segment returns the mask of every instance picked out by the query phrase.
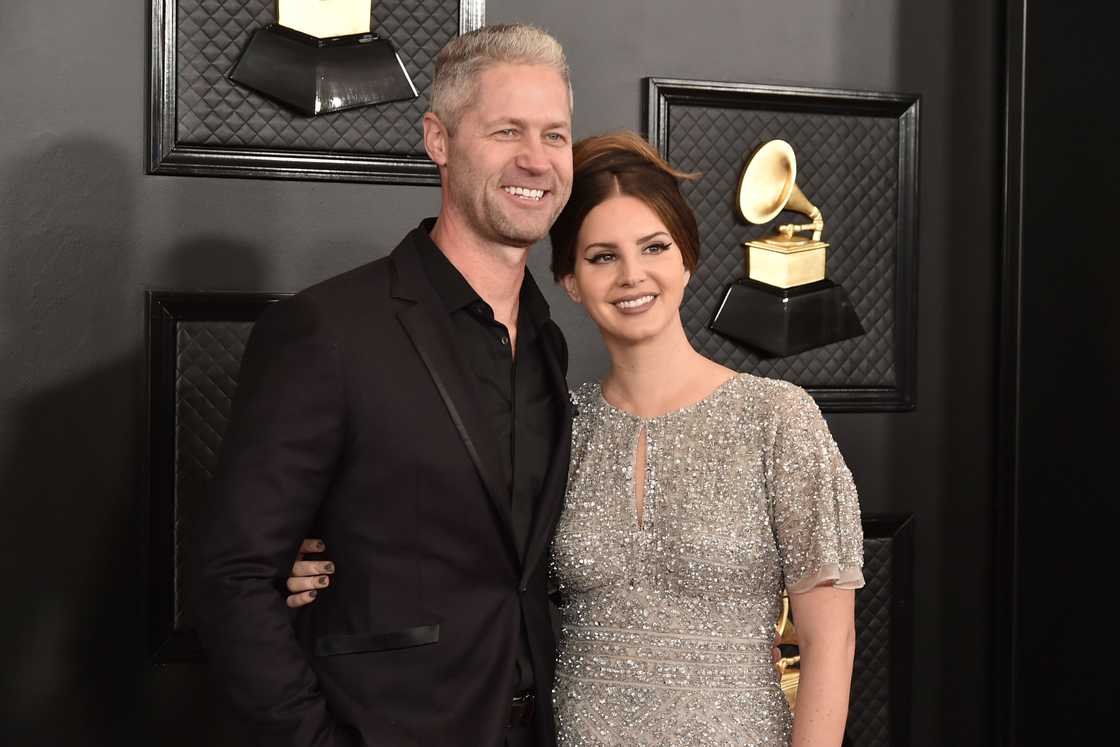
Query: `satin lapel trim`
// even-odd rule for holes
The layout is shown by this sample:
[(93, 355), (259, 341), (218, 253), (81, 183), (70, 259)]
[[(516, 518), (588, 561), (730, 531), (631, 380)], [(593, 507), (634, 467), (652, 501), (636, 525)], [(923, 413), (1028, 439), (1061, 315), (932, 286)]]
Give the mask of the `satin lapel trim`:
[(492, 436), (487, 432), (486, 424), (465, 384), (470, 373), (454, 352), (454, 342), (448, 325), (441, 324), (422, 302), (400, 311), (398, 317), (427, 369), (480, 476), (503, 527), (507, 544), (514, 557), (518, 556), (509, 501), (501, 489), (499, 457), (494, 449)]
[(543, 485), (539, 503), (534, 513), (532, 529), (523, 562), (521, 586), (525, 587), (534, 569), (539, 562), (550, 540), (552, 532), (564, 502), (570, 457), (570, 446), (572, 425), (575, 409), (569, 395), (567, 383), (550, 338), (543, 347), (546, 352), (545, 357), (556, 395), (560, 403), (560, 419), (556, 445)]

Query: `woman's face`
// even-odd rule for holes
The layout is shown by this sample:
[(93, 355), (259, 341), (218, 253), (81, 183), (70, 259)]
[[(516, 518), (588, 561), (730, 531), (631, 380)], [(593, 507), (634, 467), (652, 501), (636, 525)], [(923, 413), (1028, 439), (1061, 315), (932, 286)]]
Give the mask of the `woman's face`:
[(667, 228), (654, 211), (638, 198), (619, 194), (599, 204), (587, 214), (577, 235), (574, 273), (561, 279), (566, 291), (574, 301), (583, 305), (607, 341), (636, 343), (654, 338), (679, 322), (679, 309), (689, 274), (685, 268), (680, 250)]

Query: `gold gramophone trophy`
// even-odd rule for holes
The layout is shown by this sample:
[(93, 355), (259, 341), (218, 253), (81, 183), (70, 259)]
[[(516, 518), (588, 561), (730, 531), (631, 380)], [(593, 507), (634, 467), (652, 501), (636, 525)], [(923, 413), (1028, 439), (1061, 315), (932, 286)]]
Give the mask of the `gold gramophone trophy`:
[(778, 622), (775, 627), (778, 638), (778, 645), (781, 655), (775, 665), (780, 678), (780, 686), (792, 712), (795, 709), (799, 684), (800, 666), (799, 641), (797, 632), (792, 619), (788, 593), (783, 593), (782, 600), (782, 610)]
[[(780, 225), (774, 234), (745, 243), (747, 277), (730, 284), (709, 327), (768, 356), (786, 356), (865, 333), (843, 288), (827, 279), (826, 252), (829, 244), (821, 240), (825, 222), (820, 210), (796, 187), (796, 159), (792, 147), (784, 140), (771, 140), (758, 147), (746, 162), (739, 181), (737, 205), (741, 216), (750, 223), (765, 225), (786, 209), (808, 216), (810, 223)], [(811, 238), (800, 234), (804, 231), (812, 231)]]
[(277, 0), (278, 23), (266, 25), (255, 32), (228, 77), (233, 81), (307, 116), (314, 116), (368, 105), (416, 98), (418, 93), (390, 39), (372, 32), (371, 9), (373, 0)]

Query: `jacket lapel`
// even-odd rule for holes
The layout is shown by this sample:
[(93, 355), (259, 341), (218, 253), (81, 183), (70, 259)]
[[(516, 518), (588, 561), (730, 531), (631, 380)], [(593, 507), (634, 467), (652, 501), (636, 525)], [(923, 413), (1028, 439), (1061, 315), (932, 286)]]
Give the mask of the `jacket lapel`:
[(485, 487), (501, 526), (507, 547), (514, 558), (518, 557), (508, 496), (502, 488), (500, 457), (488, 426), (469, 387), (469, 370), (457, 352), (450, 323), (424, 272), (412, 242), (407, 239), (391, 255), (395, 271), (392, 293), (395, 298), (411, 302), (398, 312), (398, 318), (430, 375)]
[(540, 500), (537, 505), (522, 568), (521, 587), (525, 586), (544, 553), (564, 502), (570, 457), (570, 445), (572, 426), (575, 409), (569, 395), (565, 373), (567, 365), (563, 336), (554, 323), (550, 322), (542, 329), (546, 334), (544, 346), (546, 363), (553, 386), (559, 411), (558, 416), (557, 440), (542, 488)]

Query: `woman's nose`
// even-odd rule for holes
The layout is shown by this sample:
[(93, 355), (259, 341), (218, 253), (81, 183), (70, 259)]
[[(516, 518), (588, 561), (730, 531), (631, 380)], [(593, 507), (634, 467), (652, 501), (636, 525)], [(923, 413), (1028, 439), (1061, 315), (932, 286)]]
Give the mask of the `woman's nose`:
[(633, 287), (643, 282), (645, 278), (645, 275), (641, 268), (640, 263), (635, 260), (623, 257), (618, 260), (617, 267), (618, 271), (617, 280), (618, 284), (623, 287)]

